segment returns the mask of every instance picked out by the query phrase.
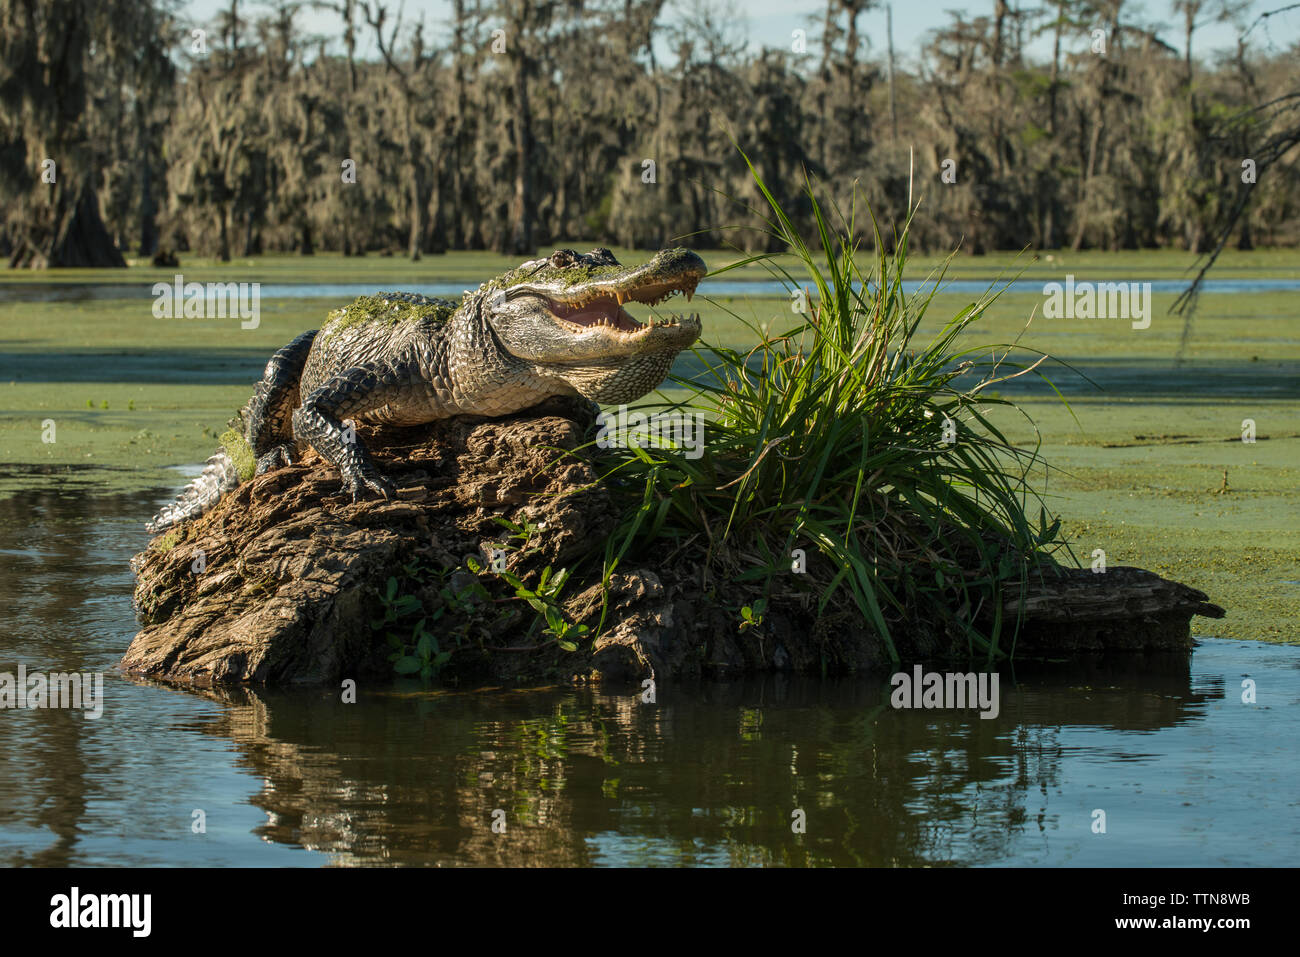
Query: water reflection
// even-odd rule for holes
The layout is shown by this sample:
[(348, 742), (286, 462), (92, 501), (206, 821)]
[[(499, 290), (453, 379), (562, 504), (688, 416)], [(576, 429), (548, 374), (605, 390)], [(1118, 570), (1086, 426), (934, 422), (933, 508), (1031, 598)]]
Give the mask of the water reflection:
[[(267, 840), (327, 853), (335, 863), (550, 865), (594, 864), (883, 865), (989, 863), (1016, 858), (1025, 833), (1062, 829), (1060, 812), (1035, 807), (1035, 799), (1063, 788), (1064, 727), (1087, 728), (1099, 745), (1107, 732), (1148, 734), (1203, 717), (1207, 703), (1223, 699), (1222, 683), (1193, 687), (1187, 661), (1161, 661), (1138, 673), (1093, 665), (1070, 677), (1025, 676), (1006, 694), (1001, 718), (896, 711), (888, 706), (886, 683), (860, 680), (831, 682), (787, 678), (670, 687), (647, 705), (633, 688), (622, 694), (579, 688), (426, 693), (418, 687), (365, 691), (354, 706), (341, 703), (339, 694), (237, 690), (209, 693), (225, 707), (204, 732), (233, 740), (244, 766), (263, 781), (251, 802), (267, 813), (257, 833)], [(1142, 760), (1143, 750), (1123, 747), (1113, 760)], [(806, 834), (791, 830), (796, 809), (806, 816)], [(491, 829), (496, 811), (504, 811), (505, 834)]]
[[(106, 711), (98, 722), (65, 710), (0, 712), (0, 864), (342, 864), (611, 865), (1292, 864), (1300, 844), (1299, 779), (1293, 746), (1300, 737), (1300, 649), (1241, 642), (1205, 642), (1192, 658), (1082, 664), (1067, 671), (1003, 672), (1001, 714), (991, 721), (966, 712), (893, 711), (884, 681), (770, 679), (724, 684), (660, 685), (655, 703), (642, 703), (638, 690), (580, 687), (428, 691), (413, 683), (361, 687), (356, 704), (343, 704), (338, 690), (190, 692), (116, 676), (115, 665), (134, 631), (127, 560), (146, 540), (138, 522), (166, 491), (119, 493), (53, 485), (0, 499), (0, 671), (27, 668), (106, 672)], [(1243, 673), (1259, 685), (1256, 705), (1240, 701)], [(1092, 833), (1095, 810), (1107, 813), (1107, 834)], [(806, 830), (791, 828), (801, 810)], [(506, 831), (493, 832), (498, 810)]]

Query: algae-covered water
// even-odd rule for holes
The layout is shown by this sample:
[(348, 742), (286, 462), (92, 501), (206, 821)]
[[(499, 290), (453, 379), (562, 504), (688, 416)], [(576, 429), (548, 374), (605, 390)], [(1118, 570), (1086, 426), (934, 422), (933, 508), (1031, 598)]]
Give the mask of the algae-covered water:
[[(0, 710), (0, 862), (11, 864), (942, 864), (1293, 864), (1300, 849), (1300, 459), (1300, 330), (1295, 293), (1267, 283), (1300, 279), (1300, 265), (1267, 253), (1228, 255), (1221, 278), (1264, 283), (1260, 291), (1207, 292), (1191, 328), (1165, 313), (1173, 293), (1156, 292), (1152, 325), (1033, 319), (1043, 297), (1012, 289), (989, 311), (976, 340), (1029, 344), (1069, 363), (1050, 373), (1071, 406), (1031, 377), (999, 386), (1031, 415), (998, 419), (1016, 442), (1038, 443), (1055, 470), (1039, 478), (1085, 563), (1099, 547), (1110, 564), (1138, 564), (1203, 589), (1229, 612), (1224, 620), (1193, 619), (1201, 641), (1191, 659), (1087, 662), (1055, 670), (1001, 672), (1001, 714), (894, 710), (881, 680), (778, 680), (660, 687), (652, 704), (636, 688), (432, 689), (398, 682), (359, 688), (356, 703), (344, 703), (339, 689), (206, 693), (122, 679), (115, 666), (134, 632), (128, 559), (148, 541), (141, 524), (209, 452), (271, 353), (339, 302), (266, 296), (257, 329), (216, 321), (159, 320), (125, 278), (170, 279), (147, 270), (55, 276), (57, 293), (22, 276), (0, 286), (0, 677), (22, 668), (103, 675), (103, 716), (93, 720), (74, 710)], [(427, 268), (373, 259), (355, 276), (322, 256), (312, 280), (409, 288), (440, 281), (471, 287), (498, 270), (489, 257), (448, 257)], [(753, 340), (743, 321), (776, 328), (790, 317), (788, 300), (703, 284), (696, 300), (709, 340), (737, 345)], [(1084, 278), (1177, 279), (1187, 264), (1166, 253), (1117, 258), (1092, 253), (1066, 265)], [(304, 281), (296, 262), (197, 266), (193, 278)], [(970, 301), (962, 286), (937, 296), (928, 329)], [(965, 282), (991, 278), (964, 260), (955, 274)], [(1039, 284), (1061, 270), (1037, 261), (1027, 271)], [(1256, 442), (1241, 442), (1244, 419), (1254, 423)]]

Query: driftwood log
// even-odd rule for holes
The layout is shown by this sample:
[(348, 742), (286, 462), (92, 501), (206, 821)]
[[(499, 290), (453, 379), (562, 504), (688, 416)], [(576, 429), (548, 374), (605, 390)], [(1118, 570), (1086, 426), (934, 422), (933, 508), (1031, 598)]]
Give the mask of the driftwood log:
[[(461, 608), (456, 598), (477, 580), (464, 566), (469, 555), (485, 564), (511, 533), (500, 521), (536, 529), (525, 551), (510, 552), (508, 569), (526, 580), (544, 568), (566, 568), (612, 528), (611, 500), (589, 458), (564, 454), (584, 443), (593, 423), (586, 404), (553, 400), (505, 419), (455, 419), (412, 430), (390, 430), (367, 441), (400, 490), (398, 500), (354, 502), (341, 494), (339, 478), (313, 455), (240, 486), (208, 514), (156, 540), (134, 560), (136, 612), (142, 626), (121, 663), (131, 673), (182, 682), (335, 682), (343, 678), (392, 676), (391, 648), (379, 623), (388, 579), (413, 564), (444, 570), (443, 580), (422, 583), (415, 595), (441, 645), (457, 648), (443, 676), (519, 680), (592, 676), (619, 679), (789, 671), (813, 673), (883, 671), (891, 665), (881, 641), (862, 621), (843, 616), (817, 619), (808, 603), (775, 603), (760, 627), (740, 633), (735, 616), (677, 563), (658, 568), (632, 568), (612, 576), (607, 603), (596, 585), (566, 598), (565, 614), (596, 632), (604, 609), (604, 629), (577, 652), (566, 652), (553, 642), (519, 643), (532, 612), (518, 600), (487, 595), (455, 640), (443, 628)], [(1192, 645), (1189, 624), (1193, 615), (1223, 616), (1203, 593), (1138, 568), (1112, 568), (1103, 573), (1062, 569), (1030, 582), (1027, 593), (1006, 598), (1005, 622), (1024, 612), (1016, 657), (1060, 658), (1095, 652), (1188, 652)], [(953, 657), (959, 649), (948, 635), (916, 636), (898, 649), (909, 663)]]
[(1210, 602), (1203, 592), (1143, 569), (1120, 566), (1098, 573), (1085, 569), (1056, 568), (1045, 580), (1030, 579), (1024, 596), (1007, 596), (1004, 606), (1004, 620), (1013, 620), (1016, 613), (1024, 614), (1024, 626), (1017, 640), (1017, 652), (1042, 658), (1091, 652), (1178, 652), (1192, 649), (1189, 623), (1192, 616), (1224, 618), (1224, 609)]

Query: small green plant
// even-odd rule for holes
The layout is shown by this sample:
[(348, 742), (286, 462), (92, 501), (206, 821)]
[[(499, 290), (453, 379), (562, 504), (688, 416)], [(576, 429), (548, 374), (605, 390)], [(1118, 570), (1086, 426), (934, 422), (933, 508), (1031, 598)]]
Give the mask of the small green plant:
[(402, 636), (397, 629), (403, 630), (408, 626), (400, 623), (423, 610), (423, 602), (415, 595), (399, 594), (399, 583), (397, 577), (391, 576), (387, 579), (385, 591), (379, 595), (384, 617), (371, 622), (372, 629), (385, 632), (386, 639), (392, 651), (389, 658), (398, 674), (418, 674), (425, 679), (433, 677), (450, 656), (439, 649), (436, 639), (426, 631), (426, 618), (421, 616), (409, 633), (409, 638)]
[(220, 443), (234, 464), (240, 482), (250, 481), (256, 473), (257, 460), (244, 435), (232, 427), (220, 435)]
[(414, 649), (412, 654), (399, 654), (394, 657), (394, 670), (400, 674), (418, 674), (423, 680), (428, 680), (437, 675), (442, 667), (451, 657), (452, 653), (441, 649), (437, 639), (426, 627), (426, 618), (420, 618), (413, 632)]
[(760, 598), (752, 605), (745, 605), (740, 608), (741, 620), (739, 629), (742, 634), (751, 628), (760, 626), (763, 621), (763, 615), (767, 606), (766, 598)]
[[(540, 526), (531, 522), (526, 522), (521, 525), (501, 516), (495, 516), (491, 519), (509, 531), (508, 541), (502, 544), (508, 549), (520, 551), (526, 553), (530, 551), (528, 547), (540, 530)], [(509, 540), (518, 540), (517, 544)]]
[[(542, 634), (550, 637), (559, 647), (568, 652), (575, 652), (578, 647), (577, 642), (585, 638), (590, 630), (587, 625), (571, 623), (565, 618), (559, 597), (570, 577), (570, 573), (566, 568), (554, 573), (551, 567), (547, 565), (540, 574), (539, 581), (535, 588), (527, 587), (519, 577), (508, 571), (498, 571), (494, 573), (515, 589), (515, 597), (526, 602), (538, 615), (529, 632), (540, 622), (545, 624)], [(474, 563), (470, 567), (477, 571), (481, 567)]]
[(159, 554), (165, 554), (171, 551), (180, 540), (180, 529), (173, 529), (156, 539), (150, 544), (149, 549)]
[[(416, 559), (402, 565), (403, 580), (409, 583), (431, 585), (436, 588), (437, 605), (430, 612), (416, 595), (401, 593), (402, 585), (397, 576), (389, 577), (379, 597), (384, 616), (371, 622), (372, 631), (383, 631), (391, 651), (389, 658), (398, 674), (417, 675), (425, 681), (436, 677), (455, 652), (456, 648), (443, 648), (433, 628), (438, 625), (447, 625), (449, 619), (470, 620), (491, 597), (477, 580), (459, 590), (450, 583), (452, 569), (428, 567)], [(457, 627), (454, 631), (458, 634), (464, 629)]]
[(387, 627), (401, 619), (421, 610), (423, 605), (419, 598), (408, 594), (398, 594), (399, 582), (395, 576), (391, 576), (387, 579), (385, 592), (381, 594), (380, 600), (383, 607), (384, 617), (377, 621), (372, 621), (372, 628), (378, 629)]

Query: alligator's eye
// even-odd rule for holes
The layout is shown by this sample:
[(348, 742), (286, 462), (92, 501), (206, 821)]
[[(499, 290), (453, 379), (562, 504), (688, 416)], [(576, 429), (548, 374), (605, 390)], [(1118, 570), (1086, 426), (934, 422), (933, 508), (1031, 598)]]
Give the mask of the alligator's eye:
[(566, 268), (575, 264), (578, 258), (576, 252), (570, 249), (562, 249), (554, 252), (550, 258), (550, 264), (556, 268)]

